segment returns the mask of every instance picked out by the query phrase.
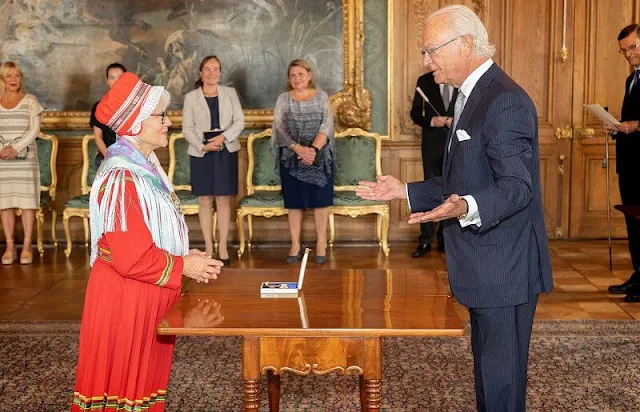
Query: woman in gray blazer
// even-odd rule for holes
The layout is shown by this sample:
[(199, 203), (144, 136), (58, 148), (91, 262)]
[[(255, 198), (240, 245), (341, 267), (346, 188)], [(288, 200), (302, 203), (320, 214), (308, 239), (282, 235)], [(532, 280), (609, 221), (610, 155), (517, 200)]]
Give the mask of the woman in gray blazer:
[(239, 136), (244, 128), (244, 115), (237, 93), (234, 88), (220, 85), (221, 67), (219, 59), (215, 56), (206, 56), (200, 64), (200, 77), (194, 90), (186, 94), (183, 109), (183, 131), (185, 139), (189, 142), (188, 152), (190, 159), (192, 193), (198, 197), (199, 209), (199, 218), (205, 242), (205, 251), (208, 256), (213, 255), (213, 243), (212, 234), (213, 228), (212, 215), (213, 199), (215, 198), (217, 214), (217, 224), (219, 231), (219, 250), (218, 257), (226, 264), (230, 263), (227, 242), (231, 218), (231, 201), (238, 191), (238, 151), (240, 147)]

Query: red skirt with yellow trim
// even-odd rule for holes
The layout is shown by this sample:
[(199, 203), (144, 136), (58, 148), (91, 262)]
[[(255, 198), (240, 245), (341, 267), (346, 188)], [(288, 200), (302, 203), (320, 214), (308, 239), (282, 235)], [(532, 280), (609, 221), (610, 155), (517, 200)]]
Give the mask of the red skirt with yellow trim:
[(163, 411), (172, 360), (175, 337), (156, 335), (156, 327), (179, 296), (181, 289), (169, 289), (127, 278), (117, 273), (102, 259), (98, 258), (91, 272), (85, 300), (80, 337), (80, 351), (72, 411), (104, 410), (125, 411)]

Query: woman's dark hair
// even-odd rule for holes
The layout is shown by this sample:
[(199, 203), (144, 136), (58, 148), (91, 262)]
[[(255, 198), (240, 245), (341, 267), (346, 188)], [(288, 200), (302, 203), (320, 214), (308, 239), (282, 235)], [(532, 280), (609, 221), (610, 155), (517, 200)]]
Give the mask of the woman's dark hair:
[(108, 66), (107, 67), (105, 73), (105, 77), (109, 78), (108, 77), (109, 71), (112, 69), (118, 69), (122, 70), (123, 73), (128, 71), (127, 70), (126, 67), (120, 63), (113, 63)]
[[(199, 66), (199, 73), (201, 72), (208, 61), (214, 59), (217, 61), (220, 67), (220, 72), (222, 69), (221, 63), (218, 57), (214, 55), (210, 55), (205, 57), (204, 57)], [(203, 86), (203, 82), (201, 77), (199, 77), (199, 78), (195, 83), (195, 89), (200, 88)]]

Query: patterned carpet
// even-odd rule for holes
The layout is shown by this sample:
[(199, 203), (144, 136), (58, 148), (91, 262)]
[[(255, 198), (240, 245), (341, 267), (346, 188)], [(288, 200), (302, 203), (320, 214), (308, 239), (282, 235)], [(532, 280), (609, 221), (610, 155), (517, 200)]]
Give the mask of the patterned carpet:
[[(640, 410), (640, 321), (542, 321), (535, 324), (530, 357), (528, 407), (532, 411), (621, 411)], [(0, 411), (67, 411), (72, 397), (78, 341), (78, 322), (0, 322)], [(459, 338), (404, 338), (384, 339), (383, 410), (390, 411), (475, 411), (475, 406), (469, 336)], [(177, 344), (166, 410), (173, 411), (241, 411), (240, 338), (180, 338)], [(334, 375), (319, 377), (303, 377), (284, 375), (282, 379), (281, 411), (346, 411), (359, 410), (357, 378)], [(262, 410), (268, 410), (264, 379)]]

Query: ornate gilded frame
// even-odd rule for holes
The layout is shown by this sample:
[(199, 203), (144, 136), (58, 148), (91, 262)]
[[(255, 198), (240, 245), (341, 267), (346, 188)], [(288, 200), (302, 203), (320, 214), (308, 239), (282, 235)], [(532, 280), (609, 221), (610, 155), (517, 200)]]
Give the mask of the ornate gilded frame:
[[(337, 131), (352, 127), (357, 127), (367, 130), (371, 130), (371, 94), (364, 86), (364, 0), (343, 0), (343, 89), (331, 96), (335, 114), (335, 124)], [(45, 112), (41, 128), (48, 130), (74, 129), (79, 130), (90, 130), (89, 122), (90, 112), (82, 111)], [(245, 111), (246, 128), (260, 129), (270, 127), (273, 120), (273, 109), (250, 109)], [(182, 110), (168, 112), (174, 128), (181, 128), (182, 122)]]

